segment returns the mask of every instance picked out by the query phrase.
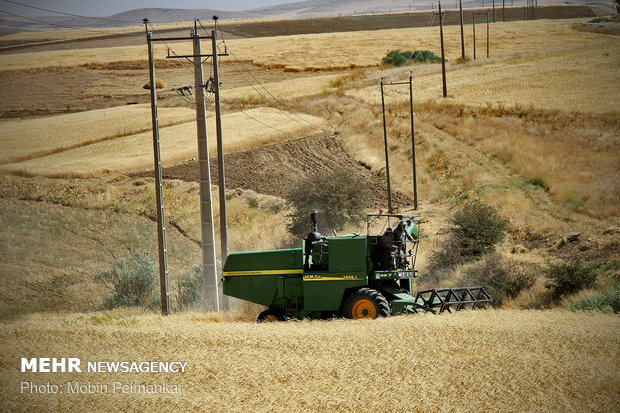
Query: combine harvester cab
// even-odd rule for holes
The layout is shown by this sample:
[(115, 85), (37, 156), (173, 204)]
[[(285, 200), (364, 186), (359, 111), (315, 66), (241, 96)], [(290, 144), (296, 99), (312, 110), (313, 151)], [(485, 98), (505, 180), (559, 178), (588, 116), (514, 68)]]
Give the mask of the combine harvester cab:
[[(223, 290), (226, 295), (270, 307), (259, 315), (258, 322), (265, 321), (342, 316), (349, 318), (373, 318), (422, 311), (439, 312), (489, 306), (492, 300), (483, 287), (475, 287), (421, 291), (413, 296), (413, 279), (417, 277), (415, 266), (418, 243), (418, 217), (388, 214), (367, 215), (367, 235), (351, 234), (326, 238), (317, 231), (316, 211), (311, 212), (312, 230), (304, 240), (302, 248), (267, 251), (231, 253), (226, 260), (223, 275)], [(391, 242), (386, 230), (392, 222), (398, 229), (396, 233), (407, 231), (410, 241), (401, 246), (398, 242)], [(378, 236), (370, 234), (377, 229), (376, 221), (384, 222)]]

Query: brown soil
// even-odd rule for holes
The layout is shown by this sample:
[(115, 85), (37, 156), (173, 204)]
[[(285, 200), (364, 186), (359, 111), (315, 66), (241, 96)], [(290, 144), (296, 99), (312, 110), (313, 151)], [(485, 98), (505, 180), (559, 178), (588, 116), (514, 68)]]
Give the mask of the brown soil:
[[(256, 37), (335, 32), (390, 29), (428, 26), (432, 20), (436, 26), (440, 23), (437, 16), (433, 21), (430, 11), (421, 12), (389, 14), (331, 17), (252, 22), (226, 26), (226, 31), (240, 37)], [(589, 6), (571, 6), (540, 6), (536, 8), (536, 19), (595, 17)], [(505, 12), (505, 20), (519, 20), (524, 18), (523, 7), (506, 7)], [(460, 15), (457, 9), (447, 10), (443, 23), (447, 25), (460, 24)], [(463, 10), (463, 23), (471, 23), (471, 10)], [(495, 10), (496, 21), (501, 21), (503, 17), (501, 3)], [(475, 9), (481, 13), (485, 8)], [(489, 12), (492, 17), (492, 8), (488, 8)]]
[[(149, 91), (142, 88), (149, 78), (145, 55), (145, 60), (115, 62), (106, 64), (86, 64), (79, 67), (54, 67), (28, 70), (0, 71), (0, 117), (9, 118), (57, 114), (119, 106), (132, 103), (150, 103)], [(226, 80), (222, 87), (223, 92), (228, 89), (249, 85), (247, 81), (265, 83), (314, 75), (308, 72), (286, 72), (255, 67), (250, 62), (224, 61), (220, 63), (220, 76)], [(169, 89), (194, 84), (194, 73), (188, 62), (176, 60), (163, 60), (156, 63), (157, 79), (164, 82), (165, 87), (159, 91), (158, 102), (160, 106), (190, 106)], [(210, 76), (209, 66), (205, 66), (205, 77)]]
[[(387, 192), (385, 178), (371, 171), (361, 164), (350, 158), (343, 149), (338, 136), (318, 134), (298, 139), (267, 145), (252, 150), (227, 154), (224, 158), (227, 189), (237, 188), (250, 189), (263, 194), (282, 196), (301, 178), (312, 173), (328, 173), (336, 169), (345, 168), (360, 176), (360, 186), (371, 188), (372, 195), (366, 206), (370, 208), (387, 207)], [(182, 164), (163, 169), (163, 178), (197, 182), (199, 178), (199, 168), (197, 160), (191, 160)], [(412, 198), (397, 192), (392, 192), (393, 205), (397, 207), (413, 204)], [(218, 177), (216, 158), (211, 158), (211, 172), (212, 182), (216, 185)], [(152, 171), (143, 171), (132, 176), (153, 176)]]
[(579, 31), (590, 32), (601, 34), (606, 34), (611, 35), (620, 36), (620, 22), (610, 22), (588, 23), (577, 23), (573, 25), (574, 29)]

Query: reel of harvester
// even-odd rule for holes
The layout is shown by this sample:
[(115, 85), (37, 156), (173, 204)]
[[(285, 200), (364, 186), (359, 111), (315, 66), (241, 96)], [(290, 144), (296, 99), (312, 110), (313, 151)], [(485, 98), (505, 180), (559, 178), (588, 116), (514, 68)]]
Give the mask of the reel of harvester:
[(467, 309), (485, 308), (491, 305), (493, 300), (487, 292), (482, 286), (470, 287), (448, 288), (426, 290), (418, 292), (416, 296), (416, 300), (421, 300), (425, 309), (434, 309), (439, 308), (439, 314), (446, 310), (451, 313), (453, 308), (456, 311)]

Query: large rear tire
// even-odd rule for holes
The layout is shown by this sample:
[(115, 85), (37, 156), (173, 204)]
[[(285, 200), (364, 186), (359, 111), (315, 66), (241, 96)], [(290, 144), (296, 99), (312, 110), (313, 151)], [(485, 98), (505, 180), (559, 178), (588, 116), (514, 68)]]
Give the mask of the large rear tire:
[(257, 321), (258, 323), (283, 321), (284, 319), (283, 314), (280, 312), (274, 310), (268, 309), (259, 314)]
[(349, 295), (345, 300), (343, 307), (343, 315), (347, 318), (356, 319), (369, 318), (374, 319), (378, 317), (386, 317), (390, 315), (389, 303), (381, 293), (371, 288), (364, 287), (353, 291)]

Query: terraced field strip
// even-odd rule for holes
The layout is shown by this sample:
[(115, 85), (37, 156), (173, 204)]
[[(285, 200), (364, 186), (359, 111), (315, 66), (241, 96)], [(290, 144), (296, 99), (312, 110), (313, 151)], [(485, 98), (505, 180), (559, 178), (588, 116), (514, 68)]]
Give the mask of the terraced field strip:
[[(111, 172), (120, 172), (152, 168), (153, 159), (152, 132), (150, 131), (120, 137), (116, 139), (108, 140), (21, 162), (8, 164), (0, 166), (0, 170), (26, 175), (37, 175), (53, 177), (90, 177)], [(224, 152), (248, 149), (268, 143), (297, 137), (319, 128), (323, 124), (321, 119), (303, 115), (307, 123), (290, 113), (283, 112), (273, 108), (258, 108), (245, 111), (227, 114), (222, 117), (224, 136)], [(194, 121), (160, 129), (161, 154), (163, 165), (170, 165), (197, 156), (196, 125)], [(208, 120), (209, 151), (215, 155), (216, 142), (215, 124), (212, 120)]]
[[(0, 165), (27, 160), (117, 138), (131, 135), (152, 129), (151, 112), (149, 105), (133, 105), (123, 106), (35, 119), (5, 121), (0, 123), (0, 144), (3, 149), (0, 153)], [(159, 108), (159, 115), (160, 128), (192, 121), (195, 117), (195, 111), (189, 108)]]

